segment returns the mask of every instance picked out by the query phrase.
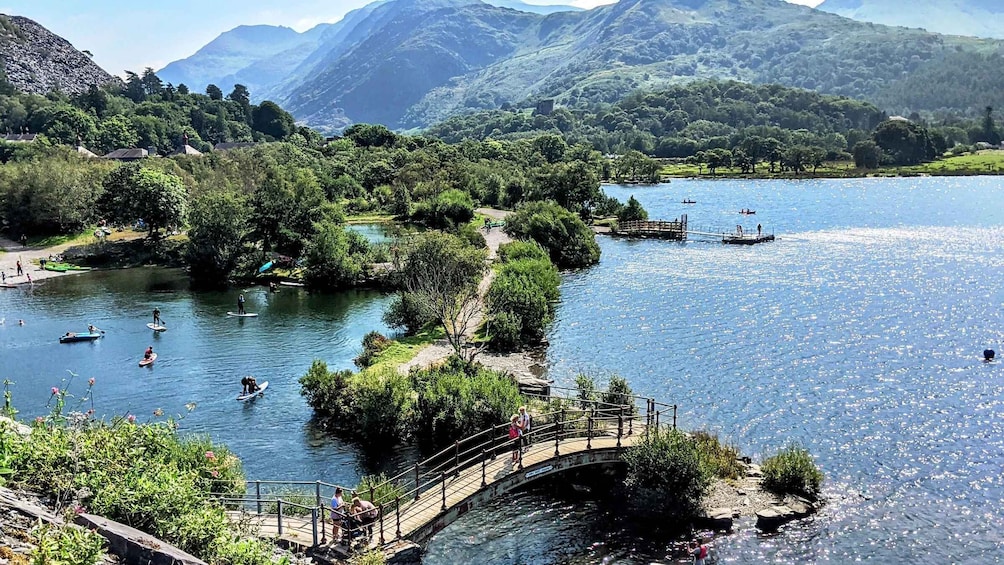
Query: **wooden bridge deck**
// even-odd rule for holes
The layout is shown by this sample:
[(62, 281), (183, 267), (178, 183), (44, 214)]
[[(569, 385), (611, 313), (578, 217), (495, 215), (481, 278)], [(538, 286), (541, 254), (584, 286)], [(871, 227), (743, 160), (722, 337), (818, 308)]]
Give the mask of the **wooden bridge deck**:
[[(445, 507), (444, 511), (443, 483), (438, 481), (424, 491), (418, 500), (403, 501), (399, 512), (385, 507), (384, 516), (373, 525), (374, 532), (368, 546), (372, 548), (380, 547), (381, 538), (386, 546), (399, 539), (409, 539), (439, 517), (463, 504), (478, 493), (498, 487), (498, 483), (509, 480), (516, 483), (513, 487), (523, 485), (535, 478), (525, 476), (536, 472), (538, 476), (545, 476), (548, 464), (575, 454), (613, 452), (630, 447), (644, 438), (644, 424), (635, 423), (632, 435), (622, 435), (619, 449), (616, 430), (592, 437), (591, 442), (584, 438), (568, 438), (559, 443), (559, 456), (555, 457), (555, 443), (544, 441), (531, 445), (522, 457), (522, 469), (511, 461), (511, 451), (502, 452), (493, 460), (489, 459), (484, 466), (484, 487), (482, 483), (482, 466), (479, 462), (455, 475), (446, 476)], [(258, 527), (262, 537), (275, 538), (305, 548), (314, 546), (313, 522), (309, 515), (305, 517), (282, 516), (282, 534), (279, 533), (278, 518), (275, 514), (255, 514), (231, 510), (230, 515), (233, 520), (248, 520)], [(331, 524), (318, 522), (318, 544), (331, 546), (333, 541), (330, 537)]]

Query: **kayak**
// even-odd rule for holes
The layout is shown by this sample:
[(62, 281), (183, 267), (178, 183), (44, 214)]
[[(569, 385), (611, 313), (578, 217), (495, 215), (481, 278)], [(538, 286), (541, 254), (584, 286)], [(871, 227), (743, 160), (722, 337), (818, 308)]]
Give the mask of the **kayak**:
[(139, 361), (139, 366), (142, 367), (150, 366), (154, 363), (157, 358), (157, 353), (153, 353), (150, 358), (145, 358)]
[(263, 273), (273, 267), (273, 263), (274, 262), (270, 261), (262, 265), (258, 270), (259, 274)]
[(47, 271), (58, 272), (65, 272), (69, 270), (68, 266), (63, 265), (53, 264), (46, 264), (43, 269)]
[(102, 333), (75, 333), (77, 334), (64, 335), (59, 338), (59, 343), (69, 343), (85, 341), (92, 341), (102, 337)]

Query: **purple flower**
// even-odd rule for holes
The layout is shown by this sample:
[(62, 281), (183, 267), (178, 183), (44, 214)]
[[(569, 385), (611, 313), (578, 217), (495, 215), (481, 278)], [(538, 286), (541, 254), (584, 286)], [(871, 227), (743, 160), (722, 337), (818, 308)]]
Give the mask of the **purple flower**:
[(129, 423), (135, 423), (136, 419), (135, 415), (129, 414), (126, 418)]
[(59, 394), (60, 390), (58, 387), (52, 387), (51, 389), (51, 393), (52, 395), (56, 395)]
[(212, 460), (216, 459), (216, 457), (213, 451), (206, 451), (205, 454), (206, 459)]

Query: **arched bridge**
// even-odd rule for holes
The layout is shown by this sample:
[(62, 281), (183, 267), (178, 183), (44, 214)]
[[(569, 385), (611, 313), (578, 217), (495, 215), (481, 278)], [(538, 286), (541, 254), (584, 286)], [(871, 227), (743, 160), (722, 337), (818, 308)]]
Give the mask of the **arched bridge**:
[[(624, 449), (637, 443), (661, 426), (676, 428), (677, 407), (650, 399), (613, 393), (597, 393), (603, 400), (580, 398), (577, 390), (553, 388), (548, 396), (535, 396), (536, 402), (529, 407), (533, 418), (527, 448), (516, 451), (508, 435), (508, 423), (497, 425), (463, 439), (381, 483), (352, 488), (343, 487), (348, 502), (351, 493), (373, 502), (379, 509), (379, 518), (372, 524), (373, 536), (362, 536), (363, 527), (345, 532), (345, 536), (356, 542), (339, 545), (338, 551), (347, 552), (379, 547), (392, 554), (405, 543), (423, 544), (452, 522), (478, 506), (532, 482), (576, 468), (620, 461)], [(328, 503), (337, 485), (321, 482), (249, 481), (248, 495), (238, 498), (220, 495), (234, 518), (246, 519), (250, 515), (265, 537), (276, 537), (305, 548), (331, 545)], [(535, 414), (534, 408), (546, 410)]]

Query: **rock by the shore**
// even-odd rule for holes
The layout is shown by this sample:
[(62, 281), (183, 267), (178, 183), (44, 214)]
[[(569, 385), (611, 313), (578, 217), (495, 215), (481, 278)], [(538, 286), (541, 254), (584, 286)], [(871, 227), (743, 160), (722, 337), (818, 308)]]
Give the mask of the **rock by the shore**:
[(793, 520), (797, 517), (794, 511), (786, 506), (782, 505), (778, 505), (760, 511), (756, 513), (757, 519), (756, 527), (764, 532), (775, 532), (784, 524)]

